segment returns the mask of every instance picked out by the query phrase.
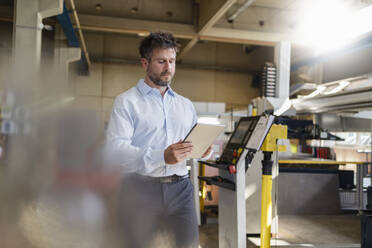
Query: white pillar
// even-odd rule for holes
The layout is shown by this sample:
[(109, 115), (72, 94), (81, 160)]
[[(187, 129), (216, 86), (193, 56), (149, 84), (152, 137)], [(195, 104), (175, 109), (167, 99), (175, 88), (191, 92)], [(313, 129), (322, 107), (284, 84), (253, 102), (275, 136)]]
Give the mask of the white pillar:
[(13, 57), (16, 70), (26, 68), (38, 70), (40, 65), (41, 45), (41, 38), (43, 26), (42, 21), (45, 18), (63, 13), (63, 0), (16, 0), (14, 17), (15, 17), (13, 36)]
[(276, 93), (276, 97), (279, 98), (285, 99), (289, 97), (290, 83), (290, 77), (291, 49), (291, 45), (289, 41), (280, 41), (275, 45), (274, 56), (274, 62), (277, 68), (277, 72)]
[(199, 165), (197, 160), (196, 159), (192, 159), (190, 162), (191, 167), (190, 174), (190, 179), (194, 186), (194, 200), (196, 212), (196, 214), (199, 227), (201, 224), (200, 207), (199, 190), (199, 181), (198, 177), (199, 173)]
[(40, 94), (41, 84), (39, 78), (42, 34), (42, 19), (59, 14), (63, 12), (63, 0), (16, 0), (14, 8), (13, 42), (11, 75), (7, 85), (5, 94), (13, 97), (14, 103), (9, 107), (12, 114), (10, 121), (14, 126), (15, 134), (10, 136), (9, 156), (11, 167), (15, 168), (15, 171), (20, 172), (26, 168), (30, 168), (36, 164), (34, 157), (38, 146), (35, 145), (35, 133), (39, 131), (37, 126), (38, 122), (32, 112), (32, 108), (39, 109), (35, 100), (40, 100)]

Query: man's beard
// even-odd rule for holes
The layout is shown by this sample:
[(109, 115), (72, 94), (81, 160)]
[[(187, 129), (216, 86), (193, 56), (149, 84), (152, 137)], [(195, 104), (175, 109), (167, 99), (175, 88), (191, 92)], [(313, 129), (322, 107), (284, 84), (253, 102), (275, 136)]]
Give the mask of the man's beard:
[(150, 78), (152, 82), (158, 86), (165, 87), (165, 86), (169, 86), (171, 84), (172, 76), (171, 79), (169, 81), (165, 81), (161, 79), (161, 76), (163, 76), (171, 73), (169, 72), (165, 73), (161, 73), (160, 76), (157, 75), (148, 70), (148, 74), (147, 72), (149, 78)]

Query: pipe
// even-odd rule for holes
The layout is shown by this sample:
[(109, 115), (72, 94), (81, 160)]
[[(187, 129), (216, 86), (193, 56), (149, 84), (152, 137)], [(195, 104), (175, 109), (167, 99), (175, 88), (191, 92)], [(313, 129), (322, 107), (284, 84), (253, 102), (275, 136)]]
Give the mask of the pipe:
[(71, 9), (74, 18), (75, 20), (76, 25), (79, 36), (80, 41), (81, 43), (81, 47), (83, 51), (88, 67), (88, 71), (91, 66), (91, 61), (89, 55), (87, 51), (85, 40), (83, 35), (80, 23), (75, 6), (74, 1), (75, 0), (70, 0), (70, 3), (72, 10)]
[(242, 12), (252, 4), (256, 0), (248, 0), (243, 4), (231, 14), (227, 17), (227, 21), (230, 23), (234, 21)]

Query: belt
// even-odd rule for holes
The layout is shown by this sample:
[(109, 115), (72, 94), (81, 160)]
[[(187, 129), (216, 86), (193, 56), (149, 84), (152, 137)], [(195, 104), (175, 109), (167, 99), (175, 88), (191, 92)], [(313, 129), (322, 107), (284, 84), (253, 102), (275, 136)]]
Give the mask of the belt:
[(149, 181), (153, 181), (163, 183), (172, 183), (180, 181), (184, 179), (189, 178), (189, 175), (180, 176), (176, 175), (167, 176), (161, 177), (155, 177), (139, 175), (142, 178)]

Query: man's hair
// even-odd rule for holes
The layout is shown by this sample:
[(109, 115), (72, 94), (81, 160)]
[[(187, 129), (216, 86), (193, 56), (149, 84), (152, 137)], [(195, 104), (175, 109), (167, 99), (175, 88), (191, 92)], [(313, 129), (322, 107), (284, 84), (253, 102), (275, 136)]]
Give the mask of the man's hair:
[(141, 58), (144, 58), (148, 60), (151, 60), (152, 55), (152, 51), (157, 48), (173, 48), (177, 53), (178, 49), (178, 45), (176, 41), (176, 40), (171, 33), (167, 32), (151, 32), (149, 35), (142, 40), (139, 47), (139, 51)]

